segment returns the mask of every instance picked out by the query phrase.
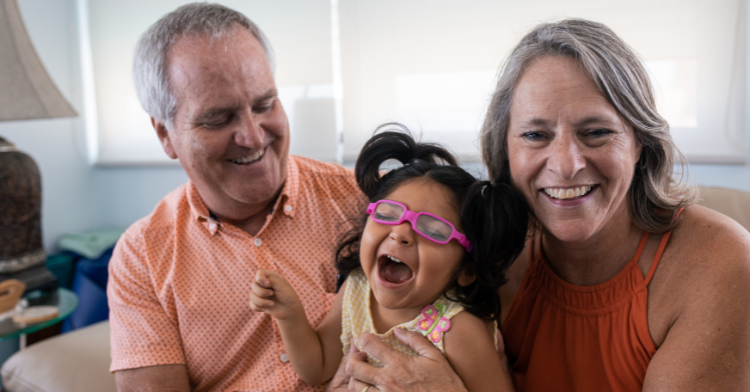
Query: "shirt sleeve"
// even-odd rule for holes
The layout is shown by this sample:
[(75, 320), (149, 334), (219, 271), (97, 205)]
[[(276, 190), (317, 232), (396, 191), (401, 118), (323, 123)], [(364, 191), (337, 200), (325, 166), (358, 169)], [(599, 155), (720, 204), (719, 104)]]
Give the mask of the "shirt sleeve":
[(149, 253), (137, 223), (124, 233), (115, 247), (109, 267), (109, 277), (107, 291), (110, 310), (111, 372), (127, 369), (158, 365), (175, 364), (186, 364), (185, 356), (176, 319), (168, 314), (169, 306), (164, 306), (158, 295), (148, 257)]

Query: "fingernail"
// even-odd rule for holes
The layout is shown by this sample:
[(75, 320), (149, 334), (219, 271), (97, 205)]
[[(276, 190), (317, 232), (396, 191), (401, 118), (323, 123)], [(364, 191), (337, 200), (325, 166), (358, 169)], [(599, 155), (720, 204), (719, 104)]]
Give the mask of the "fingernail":
[(403, 336), (404, 331), (403, 330), (399, 328), (395, 328), (394, 330), (394, 334), (396, 334), (398, 336)]

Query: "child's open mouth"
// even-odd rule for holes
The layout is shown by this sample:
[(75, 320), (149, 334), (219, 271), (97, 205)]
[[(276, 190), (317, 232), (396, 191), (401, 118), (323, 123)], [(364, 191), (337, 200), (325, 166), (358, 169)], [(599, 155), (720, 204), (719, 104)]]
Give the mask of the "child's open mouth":
[(411, 268), (397, 258), (389, 255), (383, 255), (378, 258), (379, 272), (381, 279), (387, 282), (395, 284), (401, 284), (407, 282), (413, 278), (414, 274)]

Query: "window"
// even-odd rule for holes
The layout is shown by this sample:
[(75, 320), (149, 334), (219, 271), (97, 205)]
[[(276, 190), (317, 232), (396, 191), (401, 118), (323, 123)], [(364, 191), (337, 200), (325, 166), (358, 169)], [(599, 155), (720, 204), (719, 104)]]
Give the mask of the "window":
[[(642, 56), (655, 84), (660, 111), (670, 122), (674, 139), (691, 163), (744, 163), (747, 155), (745, 147), (746, 0), (569, 0), (563, 1), (533, 0), (522, 2), (487, 0), (281, 0), (273, 1), (222, 1), (253, 19), (268, 35), (277, 54), (277, 85), (290, 121), (293, 153), (331, 161), (354, 162), (361, 147), (378, 125), (391, 121), (403, 122), (424, 140), (444, 143), (465, 162), (478, 162), (478, 132), (493, 89), (498, 66), (510, 50), (525, 33), (539, 22), (578, 17), (599, 21), (609, 26)], [(157, 2), (141, 0), (130, 2), (90, 0), (89, 15), (98, 112), (98, 163), (155, 163), (168, 161), (135, 96), (130, 75), (133, 49), (140, 34), (162, 15), (176, 8), (182, 1)]]

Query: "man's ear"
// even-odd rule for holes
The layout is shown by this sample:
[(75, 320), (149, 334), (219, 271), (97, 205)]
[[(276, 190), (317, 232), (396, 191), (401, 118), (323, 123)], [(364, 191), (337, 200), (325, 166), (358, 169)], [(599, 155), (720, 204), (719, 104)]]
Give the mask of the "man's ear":
[(472, 273), (472, 274), (467, 273), (467, 272), (466, 268), (459, 273), (457, 280), (458, 285), (463, 286), (467, 286), (471, 284), (476, 280), (476, 276)]
[(169, 133), (163, 121), (157, 119), (151, 116), (151, 121), (152, 125), (156, 132), (162, 146), (166, 154), (172, 159), (176, 159), (178, 158)]

